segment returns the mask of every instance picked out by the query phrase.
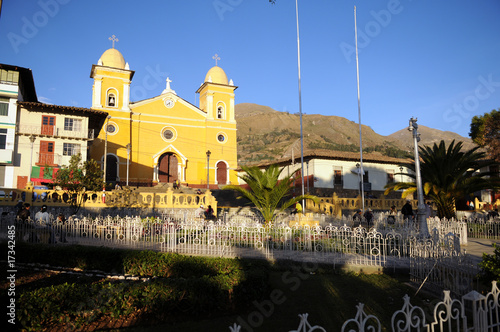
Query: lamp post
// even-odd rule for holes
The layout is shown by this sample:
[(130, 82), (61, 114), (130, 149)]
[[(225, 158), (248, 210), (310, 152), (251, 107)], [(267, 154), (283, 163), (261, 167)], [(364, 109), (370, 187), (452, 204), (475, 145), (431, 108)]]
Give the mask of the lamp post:
[(360, 197), (362, 195), (361, 192), (362, 181), (361, 180), (361, 176), (360, 163), (356, 163), (356, 165), (355, 165), (357, 169), (358, 177), (358, 189)]
[(209, 162), (211, 153), (210, 150), (207, 150), (206, 154), (207, 158), (207, 189), (209, 189)]
[(420, 165), (418, 147), (418, 143), (420, 140), (420, 135), (418, 132), (418, 128), (417, 119), (412, 117), (409, 121), (409, 125), (408, 130), (413, 133), (414, 145), (414, 155), (415, 163), (416, 181), (418, 202), (417, 215), (417, 219), (419, 223), (420, 231), (420, 235), (423, 237), (429, 237), (430, 235), (428, 230), (425, 212), (425, 207), (424, 203), (422, 185), (422, 181), (420, 169)]
[(32, 134), (29, 138), (31, 146), (30, 166), (28, 174), (29, 174), (28, 179), (28, 183), (31, 183), (31, 176), (32, 168), (33, 152), (33, 148), (34, 142), (36, 139), (37, 138), (33, 135)]
[(105, 191), (106, 183), (106, 178), (107, 160), (107, 147), (108, 139), (107, 141), (108, 133), (109, 119), (112, 117), (108, 115), (107, 118), (107, 120), (105, 128), (105, 144), (104, 151), (103, 176), (103, 180), (104, 184), (103, 191)]
[(400, 170), (401, 182), (403, 182), (403, 173), (402, 175), (403, 171), (403, 167), (401, 166), (400, 165), (399, 170)]
[(126, 146), (127, 152), (127, 166), (126, 183), (127, 188), (129, 184), (129, 169), (130, 159), (131, 145), (129, 142)]

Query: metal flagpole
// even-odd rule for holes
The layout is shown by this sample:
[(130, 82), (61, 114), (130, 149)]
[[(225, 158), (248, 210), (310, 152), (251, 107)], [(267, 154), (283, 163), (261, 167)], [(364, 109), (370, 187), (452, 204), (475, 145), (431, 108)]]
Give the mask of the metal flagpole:
[(364, 213), (364, 181), (363, 158), (362, 135), (361, 115), (360, 106), (360, 99), (359, 76), (359, 69), (358, 54), (357, 31), (356, 10), (356, 6), (354, 6), (355, 35), (356, 57), (357, 81), (357, 91), (358, 109), (359, 129), (360, 151), (360, 167), (359, 169), (361, 181), (360, 182), (361, 190), (362, 212)]
[[(298, 7), (298, 0), (296, 0), (296, 15), (297, 37), (297, 42), (298, 64), (298, 87), (299, 103), (300, 125), (301, 152), (301, 183), (302, 195), (306, 194), (304, 193), (304, 162), (303, 153), (304, 149), (303, 144), (303, 132), (302, 115), (301, 92), (301, 81), (300, 58), (300, 47), (299, 30)], [(303, 213), (305, 210), (305, 203), (302, 199), (302, 205)]]

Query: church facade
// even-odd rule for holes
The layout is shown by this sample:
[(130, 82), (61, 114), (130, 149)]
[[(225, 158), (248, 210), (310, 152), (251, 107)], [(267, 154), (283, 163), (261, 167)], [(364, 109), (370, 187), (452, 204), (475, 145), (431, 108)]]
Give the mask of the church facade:
[(166, 87), (158, 96), (134, 102), (130, 101), (130, 90), (134, 73), (118, 50), (111, 48), (104, 52), (96, 65), (92, 66), (90, 77), (94, 80), (92, 95), (92, 109), (108, 112), (104, 128), (91, 146), (90, 157), (103, 165), (107, 184), (148, 186), (179, 181), (181, 184), (205, 188), (215, 188), (228, 184), (238, 184), (237, 172), (237, 143), (234, 101), (236, 86), (228, 80), (224, 70), (216, 65), (209, 70), (202, 84), (196, 91), (199, 95), (199, 108), (177, 95), (170, 85), (171, 81), (167, 78)]

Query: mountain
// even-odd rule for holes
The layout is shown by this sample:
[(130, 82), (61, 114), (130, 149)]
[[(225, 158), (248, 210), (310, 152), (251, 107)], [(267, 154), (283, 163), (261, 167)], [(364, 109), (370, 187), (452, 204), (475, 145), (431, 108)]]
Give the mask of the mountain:
[[(291, 114), (287, 112), (279, 112), (269, 107), (250, 103), (240, 103), (235, 106), (235, 115), (237, 123), (238, 157), (238, 163), (243, 165), (269, 161), (284, 157), (296, 156), (300, 155), (300, 119), (299, 114)], [(320, 149), (359, 152), (359, 124), (339, 116), (327, 116), (316, 114), (303, 114), (304, 150)], [(363, 150), (393, 157), (404, 158), (413, 152), (413, 139), (406, 127), (388, 136), (379, 135), (368, 126), (362, 124)], [(442, 131), (418, 125), (421, 136), (420, 145), (431, 145), (443, 139), (450, 143), (453, 139), (464, 142), (464, 146), (468, 149), (476, 145), (469, 139), (448, 131)]]

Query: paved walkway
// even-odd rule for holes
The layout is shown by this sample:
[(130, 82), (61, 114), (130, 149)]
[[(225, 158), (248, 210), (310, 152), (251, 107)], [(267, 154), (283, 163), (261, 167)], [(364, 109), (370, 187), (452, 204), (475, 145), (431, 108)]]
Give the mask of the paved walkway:
[(481, 262), (483, 253), (492, 254), (494, 253), (494, 249), (491, 243), (495, 243), (500, 246), (500, 240), (489, 239), (468, 238), (468, 244), (461, 247), (466, 250), (466, 253), (472, 255), (475, 261)]

